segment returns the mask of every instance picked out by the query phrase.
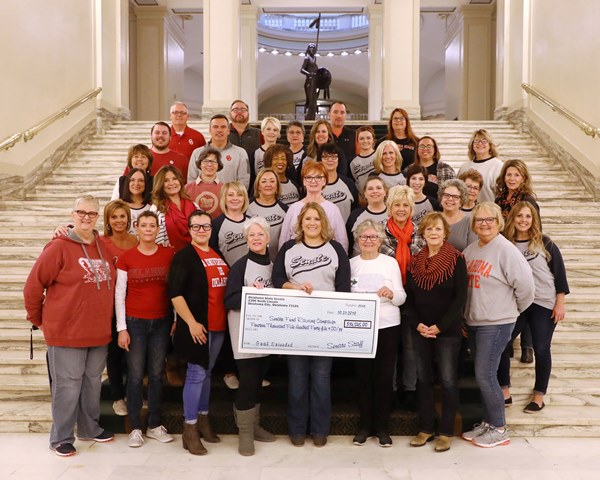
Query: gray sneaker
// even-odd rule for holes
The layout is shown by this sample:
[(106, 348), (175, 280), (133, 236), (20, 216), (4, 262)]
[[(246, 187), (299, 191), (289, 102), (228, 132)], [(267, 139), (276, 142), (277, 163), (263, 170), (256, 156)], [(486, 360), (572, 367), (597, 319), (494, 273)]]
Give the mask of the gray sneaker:
[(163, 424), (154, 428), (148, 428), (146, 432), (146, 437), (158, 440), (159, 442), (166, 443), (172, 442), (174, 439), (167, 431)]
[(510, 440), (507, 427), (504, 428), (504, 432), (500, 432), (496, 427), (490, 425), (486, 432), (478, 436), (473, 439), (473, 444), (485, 448), (489, 448), (502, 445), (508, 445), (510, 442)]
[(137, 448), (142, 446), (144, 442), (142, 434), (142, 431), (139, 429), (133, 429), (129, 435), (129, 440), (128, 445), (133, 448)]
[(475, 424), (472, 430), (468, 431), (462, 433), (462, 438), (466, 440), (471, 442), (477, 437), (481, 435), (487, 431), (490, 426), (487, 422), (483, 421), (479, 424)]

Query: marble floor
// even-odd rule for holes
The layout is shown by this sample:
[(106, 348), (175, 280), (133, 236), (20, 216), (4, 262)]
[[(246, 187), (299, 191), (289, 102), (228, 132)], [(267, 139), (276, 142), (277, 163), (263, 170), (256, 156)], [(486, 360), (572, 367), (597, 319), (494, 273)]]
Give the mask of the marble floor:
[(118, 435), (115, 441), (104, 444), (76, 441), (78, 452), (74, 457), (60, 458), (47, 448), (47, 434), (0, 434), (0, 479), (63, 480), (133, 480), (137, 479), (210, 480), (375, 480), (382, 479), (415, 480), (531, 480), (596, 480), (600, 478), (600, 438), (576, 438), (524, 437), (514, 438), (509, 446), (483, 449), (457, 438), (449, 452), (435, 454), (432, 443), (420, 448), (408, 447), (409, 437), (394, 437), (394, 447), (381, 449), (372, 438), (363, 448), (352, 445), (349, 437), (331, 437), (326, 447), (318, 449), (308, 442), (303, 448), (293, 447), (286, 437), (281, 437), (273, 444), (257, 444), (257, 454), (252, 457), (243, 457), (237, 454), (237, 436), (224, 436), (222, 444), (207, 446), (209, 454), (203, 457), (195, 457), (182, 450), (180, 436), (172, 444), (162, 444), (150, 439), (139, 449), (128, 448), (126, 435)]

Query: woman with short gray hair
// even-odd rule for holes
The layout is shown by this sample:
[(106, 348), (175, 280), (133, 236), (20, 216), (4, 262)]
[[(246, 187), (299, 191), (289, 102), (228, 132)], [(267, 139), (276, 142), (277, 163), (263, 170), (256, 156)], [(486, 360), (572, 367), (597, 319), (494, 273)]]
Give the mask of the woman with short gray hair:
[(406, 300), (399, 266), (395, 259), (379, 253), (382, 240), (386, 238), (383, 225), (368, 218), (355, 229), (355, 241), (361, 253), (350, 260), (351, 276), (351, 292), (375, 293), (380, 299), (377, 352), (374, 359), (359, 359), (355, 361), (359, 387), (358, 402), (360, 415), (358, 431), (352, 440), (355, 445), (364, 445), (370, 435), (376, 434), (380, 447), (390, 447), (392, 442), (389, 432), (389, 419), (392, 403), (394, 370), (400, 338), (400, 311), (398, 307)]
[(477, 240), (477, 235), (472, 231), (471, 226), (470, 217), (463, 212), (461, 208), (466, 202), (468, 198), (468, 190), (466, 185), (462, 180), (456, 179), (452, 179), (442, 182), (438, 191), (438, 197), (444, 219), (447, 221), (450, 227), (450, 234), (447, 241), (458, 250), (461, 251), (465, 249), (467, 245)]

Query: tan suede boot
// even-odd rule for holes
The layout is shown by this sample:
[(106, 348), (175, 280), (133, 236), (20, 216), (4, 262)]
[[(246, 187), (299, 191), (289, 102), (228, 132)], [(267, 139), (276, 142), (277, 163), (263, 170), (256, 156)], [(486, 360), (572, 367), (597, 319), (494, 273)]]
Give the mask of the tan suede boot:
[(183, 428), (183, 433), (182, 438), (183, 448), (187, 450), (194, 455), (204, 455), (208, 453), (206, 449), (203, 445), (200, 439), (196, 425), (192, 424), (184, 423)]
[(219, 443), (221, 440), (213, 431), (207, 414), (198, 414), (197, 428), (200, 435), (206, 442), (211, 443)]
[(239, 432), (239, 443), (238, 452), (244, 456), (251, 456), (255, 454), (254, 441), (255, 408), (247, 410), (239, 411), (234, 406), (234, 416)]
[(254, 440), (262, 442), (272, 442), (276, 441), (276, 436), (262, 427), (260, 425), (260, 409), (261, 405), (256, 403), (254, 410), (255, 409), (254, 437)]

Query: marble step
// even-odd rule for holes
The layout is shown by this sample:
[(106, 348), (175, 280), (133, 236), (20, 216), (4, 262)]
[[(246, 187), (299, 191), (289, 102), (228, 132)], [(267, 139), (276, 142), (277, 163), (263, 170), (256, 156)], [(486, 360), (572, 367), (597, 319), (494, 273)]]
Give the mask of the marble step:
[(534, 436), (557, 437), (600, 437), (600, 406), (571, 406), (549, 405), (543, 410), (535, 414), (524, 413), (520, 408), (510, 408), (506, 410), (506, 416), (511, 436)]
[(0, 401), (0, 433), (36, 433), (49, 432), (52, 424), (51, 408), (51, 404), (49, 400), (35, 399), (40, 396), (39, 394), (30, 399), (24, 398), (21, 400), (8, 400)]

